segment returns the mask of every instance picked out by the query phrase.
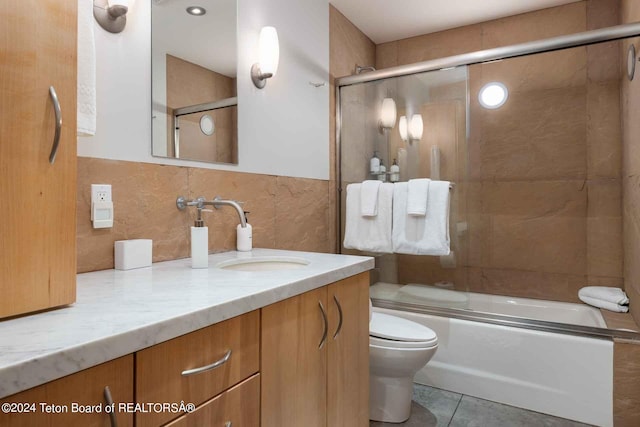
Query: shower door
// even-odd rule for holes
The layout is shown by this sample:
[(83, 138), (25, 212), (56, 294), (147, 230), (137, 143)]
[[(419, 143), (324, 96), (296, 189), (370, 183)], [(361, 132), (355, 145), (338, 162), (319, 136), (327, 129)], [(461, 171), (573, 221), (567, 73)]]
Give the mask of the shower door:
[[(467, 84), (468, 67), (458, 67), (452, 69), (435, 71), (344, 86), (339, 88), (339, 148), (340, 240), (342, 253), (376, 256), (376, 267), (372, 274), (371, 297), (375, 298), (429, 305), (462, 308), (466, 306), (467, 277), (466, 262), (469, 233), (466, 216), (466, 202), (468, 159), (467, 139), (468, 119)], [(367, 253), (344, 248), (346, 185), (374, 179), (404, 182), (415, 178), (426, 178), (451, 182), (449, 226), (451, 254), (447, 256), (430, 256), (389, 253)], [(375, 154), (386, 168), (386, 173), (370, 173), (370, 160)], [(389, 105), (395, 104), (396, 119), (392, 126), (388, 123), (382, 123), (386, 128), (381, 127), (381, 115), (389, 115)], [(399, 166), (399, 174), (390, 171), (392, 164)], [(420, 133), (420, 119), (423, 127)]]

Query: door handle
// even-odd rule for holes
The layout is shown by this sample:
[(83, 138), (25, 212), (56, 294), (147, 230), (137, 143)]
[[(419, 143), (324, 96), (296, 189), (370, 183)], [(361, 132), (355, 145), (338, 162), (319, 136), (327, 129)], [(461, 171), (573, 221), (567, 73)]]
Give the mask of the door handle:
[(50, 97), (52, 101), (54, 107), (55, 119), (55, 131), (52, 148), (49, 158), (50, 164), (53, 164), (55, 160), (59, 145), (61, 132), (62, 122), (62, 114), (60, 105), (57, 94), (54, 87), (50, 85), (49, 91)]
[[(106, 402), (108, 406), (112, 406), (114, 404), (113, 401), (109, 386), (105, 386), (104, 391), (104, 397)], [(115, 412), (116, 412), (114, 408), (109, 414), (110, 421), (111, 427), (117, 427), (117, 421)]]
[(328, 321), (326, 312), (324, 307), (321, 301), (318, 301), (320, 309), (323, 319), (323, 332), (322, 337), (320, 343), (318, 347), (319, 349), (323, 349), (322, 348), (326, 342), (328, 331)]
[(336, 331), (333, 336), (334, 341), (335, 340), (340, 332), (342, 328), (343, 322), (343, 312), (340, 304), (339, 301), (335, 295), (334, 294), (333, 298), (338, 310), (339, 316), (339, 322)]

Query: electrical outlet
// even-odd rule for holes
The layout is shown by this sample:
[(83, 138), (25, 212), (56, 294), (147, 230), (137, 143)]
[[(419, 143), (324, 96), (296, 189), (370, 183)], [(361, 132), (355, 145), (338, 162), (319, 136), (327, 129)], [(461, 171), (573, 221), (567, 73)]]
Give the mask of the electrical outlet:
[(91, 203), (98, 202), (112, 202), (112, 198), (111, 185), (107, 184), (91, 184)]
[(107, 184), (91, 184), (91, 219), (94, 228), (109, 228), (113, 226), (113, 205), (112, 200), (111, 185)]

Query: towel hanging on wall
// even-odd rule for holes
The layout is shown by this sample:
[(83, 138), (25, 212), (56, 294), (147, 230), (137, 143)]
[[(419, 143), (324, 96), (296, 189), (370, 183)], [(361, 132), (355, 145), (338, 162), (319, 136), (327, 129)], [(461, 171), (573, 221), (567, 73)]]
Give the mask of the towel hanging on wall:
[(345, 225), (344, 247), (350, 249), (355, 249), (368, 252), (384, 253), (388, 253), (392, 252), (392, 242), (391, 238), (392, 222), (393, 184), (387, 183), (382, 183), (379, 188), (377, 204), (377, 212), (376, 216), (366, 217), (361, 215), (361, 197), (362, 184), (351, 184), (347, 185)]

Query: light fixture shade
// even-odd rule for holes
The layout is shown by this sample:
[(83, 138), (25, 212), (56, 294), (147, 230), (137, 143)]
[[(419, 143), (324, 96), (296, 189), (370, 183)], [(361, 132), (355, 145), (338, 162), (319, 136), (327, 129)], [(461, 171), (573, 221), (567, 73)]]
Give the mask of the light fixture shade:
[(391, 98), (384, 98), (382, 102), (380, 121), (381, 127), (386, 129), (390, 129), (394, 127), (396, 121), (397, 113), (395, 101)]
[(277, 32), (275, 28), (270, 26), (266, 26), (261, 29), (259, 39), (259, 65), (261, 73), (275, 75), (277, 71), (279, 60), (279, 42)]
[(400, 136), (403, 141), (407, 141), (408, 137), (408, 129), (407, 120), (406, 116), (401, 116), (399, 120), (399, 130)]
[(423, 133), (423, 120), (421, 114), (414, 114), (411, 119), (409, 126), (409, 131), (410, 139), (415, 140), (421, 140)]

